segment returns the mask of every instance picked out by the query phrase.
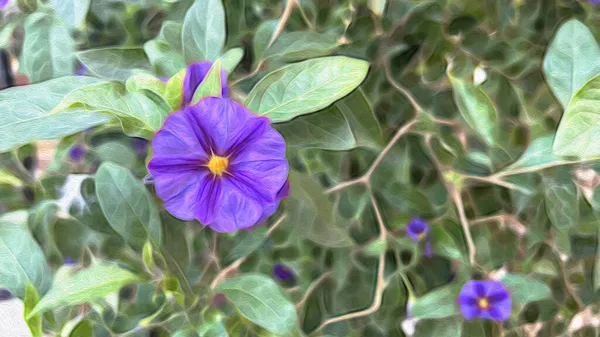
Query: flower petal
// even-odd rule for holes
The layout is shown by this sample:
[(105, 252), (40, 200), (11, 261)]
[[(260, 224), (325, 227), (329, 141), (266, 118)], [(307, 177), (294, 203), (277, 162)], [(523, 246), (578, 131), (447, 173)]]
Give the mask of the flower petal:
[[(189, 116), (193, 111), (189, 108), (177, 112), (168, 117), (163, 126), (157, 133), (152, 141), (153, 159), (156, 158), (179, 160), (177, 159), (204, 161), (208, 159), (210, 154), (210, 150), (206, 141), (207, 136), (203, 130), (199, 128), (191, 122)], [(179, 165), (176, 162), (172, 165)]]
[(162, 173), (154, 175), (154, 182), (157, 194), (164, 202), (164, 206), (171, 215), (182, 220), (193, 220), (200, 205), (200, 200), (198, 196), (202, 188), (212, 176), (207, 171), (186, 170), (188, 171), (177, 171), (173, 173)]
[(460, 309), (462, 315), (466, 320), (470, 320), (474, 318), (479, 318), (482, 312), (481, 311), (476, 305), (462, 305), (461, 304)]
[[(195, 63), (188, 66), (184, 80), (183, 85), (183, 105), (187, 105), (191, 103), (195, 92), (198, 87), (202, 82), (208, 73), (212, 66), (212, 62), (208, 61), (203, 62)], [(225, 97), (228, 95), (229, 88), (227, 86), (227, 73), (223, 70), (221, 70), (222, 96)]]
[(488, 311), (482, 311), (481, 318), (494, 320), (497, 321), (503, 321), (507, 319), (511, 316), (511, 301), (509, 297), (508, 299), (494, 304)]
[(204, 223), (217, 232), (231, 232), (240, 229), (247, 228), (253, 226), (259, 221), (263, 211), (263, 205), (257, 200), (240, 190), (229, 178), (220, 179), (220, 190), (214, 204), (207, 205), (212, 208), (213, 216), (211, 220)]

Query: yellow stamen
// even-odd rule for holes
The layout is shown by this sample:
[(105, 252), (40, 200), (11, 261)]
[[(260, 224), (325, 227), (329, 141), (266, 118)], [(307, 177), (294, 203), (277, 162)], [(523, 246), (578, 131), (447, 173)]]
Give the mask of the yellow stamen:
[(207, 166), (212, 173), (216, 176), (221, 176), (222, 174), (227, 172), (228, 162), (229, 164), (228, 158), (224, 157), (217, 156), (213, 154), (210, 159), (207, 165)]
[(480, 298), (478, 301), (478, 307), (483, 310), (487, 310), (489, 307), (489, 303), (487, 299), (487, 298), (483, 297), (485, 298)]

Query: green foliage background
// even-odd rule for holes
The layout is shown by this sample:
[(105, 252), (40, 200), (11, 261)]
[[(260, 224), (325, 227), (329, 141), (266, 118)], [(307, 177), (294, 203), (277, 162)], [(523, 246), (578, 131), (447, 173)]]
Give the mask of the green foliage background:
[[(25, 317), (35, 337), (45, 332), (53, 336), (446, 336), (598, 336), (600, 201), (598, 192), (600, 117), (600, 11), (588, 2), (571, 0), (139, 0), (13, 0), (0, 15), (0, 47), (19, 60), (19, 70), (33, 84), (0, 91), (0, 285), (25, 301)], [(289, 145), (291, 194), (265, 226), (223, 235), (171, 217), (156, 197), (145, 164), (151, 155), (136, 153), (132, 137), (151, 138), (181, 99), (182, 71), (188, 63), (209, 59), (227, 71), (233, 98), (260, 115), (268, 116)], [(461, 286), (470, 279), (499, 279), (511, 291), (513, 314), (505, 323), (462, 319), (455, 300)], [(403, 232), (408, 220), (417, 215), (430, 223), (433, 257), (423, 255), (425, 242), (414, 244)], [(38, 140), (61, 139), (49, 167), (36, 169)], [(285, 263), (296, 275), (294, 284), (277, 281), (271, 274), (275, 263)], [(209, 76), (194, 98), (220, 93), (218, 76)], [(74, 163), (68, 153), (76, 145), (86, 148), (85, 160)], [(64, 183), (76, 190), (76, 200), (64, 200)], [(86, 66), (86, 76), (74, 76), (80, 65)], [(76, 260), (76, 265), (62, 265), (65, 258)]]

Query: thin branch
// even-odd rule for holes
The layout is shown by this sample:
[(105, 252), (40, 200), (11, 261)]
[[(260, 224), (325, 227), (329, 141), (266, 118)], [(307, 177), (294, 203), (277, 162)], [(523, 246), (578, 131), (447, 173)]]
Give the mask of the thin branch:
[(303, 296), (299, 302), (295, 305), (297, 310), (301, 308), (308, 299), (312, 293), (327, 277), (331, 275), (331, 272), (324, 272), (320, 277), (313, 281), (309, 287), (303, 295)]
[(295, 7), (298, 6), (297, 0), (288, 0), (282, 14), (278, 24), (271, 38), (267, 47), (267, 48), (271, 46), (272, 44), (276, 39), (283, 31), (287, 22), (289, 19)]
[(264, 60), (261, 60), (257, 65), (255, 69), (252, 72), (237, 79), (230, 84), (230, 87), (232, 87), (245, 80), (252, 77), (258, 73), (261, 69), (264, 63)]
[(450, 195), (457, 210), (462, 228), (464, 233), (469, 255), (470, 264), (474, 264), (475, 260), (476, 250), (470, 231), (469, 224), (466, 216), (462, 199), (459, 192), (454, 184), (448, 181), (444, 175), (444, 169), (435, 155), (431, 145), (431, 135), (427, 134), (425, 137), (425, 143), (434, 164)]
[(421, 111), (425, 111), (424, 110), (421, 105), (420, 105), (409, 91), (393, 79), (389, 68), (389, 64), (388, 62), (384, 62), (384, 70), (386, 78), (391, 85), (398, 91), (402, 93), (406, 97), (417, 112)]
[(479, 181), (496, 185), (504, 187), (509, 189), (516, 190), (522, 190), (522, 188), (514, 184), (504, 181), (503, 180), (496, 176), (483, 176), (465, 175), (463, 174), (462, 176), (468, 179)]
[(343, 182), (331, 188), (326, 191), (327, 194), (336, 192), (342, 190), (351, 186), (357, 184), (369, 185), (370, 181), (372, 175), (375, 170), (392, 148), (402, 136), (409, 132), (412, 126), (418, 121), (414, 118), (400, 128), (373, 162), (367, 172), (360, 177), (355, 179)]
[[(228, 274), (238, 269), (241, 264), (246, 260), (247, 256), (245, 256), (238, 259), (231, 264), (220, 272), (211, 283), (210, 288), (213, 291), (217, 286), (220, 283), (226, 278)], [(276, 228), (284, 221), (287, 216), (288, 215), (284, 213), (281, 217), (279, 217), (275, 223), (269, 228), (265, 235), (265, 239), (269, 237)]]
[[(385, 250), (380, 253), (379, 257), (377, 279), (376, 287), (373, 302), (369, 308), (359, 311), (330, 318), (324, 321), (315, 331), (320, 331), (326, 326), (334, 323), (370, 315), (378, 311), (381, 305), (383, 293), (387, 284), (385, 280)], [(387, 230), (384, 223), (379, 209), (373, 195), (371, 195), (371, 202), (375, 212), (380, 231), (379, 238), (381, 240), (385, 240), (387, 236)]]

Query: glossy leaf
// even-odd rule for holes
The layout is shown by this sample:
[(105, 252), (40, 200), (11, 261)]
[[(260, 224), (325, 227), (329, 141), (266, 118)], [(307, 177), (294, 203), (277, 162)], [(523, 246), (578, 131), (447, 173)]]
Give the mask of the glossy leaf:
[(570, 228), (576, 225), (579, 221), (579, 202), (577, 186), (573, 183), (561, 184), (553, 183), (550, 181), (545, 184), (545, 208), (549, 219), (556, 228), (563, 229)]
[(40, 297), (35, 287), (29, 282), (26, 287), (25, 296), (23, 301), (24, 307), (24, 315), (26, 322), (30, 329), (31, 333), (33, 337), (41, 337), (43, 332), (42, 327), (42, 317), (38, 315), (27, 319), (27, 317), (32, 310), (39, 301)]
[(541, 170), (548, 167), (569, 163), (569, 161), (562, 159), (554, 154), (552, 150), (554, 135), (548, 135), (534, 139), (529, 145), (517, 161), (503, 169), (502, 171), (513, 174)]
[(93, 49), (84, 51), (77, 53), (77, 57), (90, 73), (98, 77), (113, 80), (124, 81), (131, 76), (136, 69), (141, 70), (151, 70), (151, 65), (143, 49), (141, 48), (131, 48), (109, 47), (110, 48)]
[(543, 61), (543, 69), (546, 79), (554, 94), (565, 110), (571, 99), (584, 84), (593, 77), (600, 73), (600, 48), (594, 37), (590, 31), (584, 24), (577, 20), (573, 19), (566, 22), (560, 27), (548, 49)]
[(242, 60), (244, 56), (244, 50), (241, 48), (233, 48), (224, 53), (219, 59), (221, 62), (222, 69), (223, 69), (228, 73), (232, 73)]
[(248, 274), (227, 280), (220, 284), (215, 290), (224, 293), (236, 306), (245, 317), (256, 324), (269, 331), (278, 334), (288, 334), (296, 327), (296, 310), (293, 304), (283, 295), (275, 282), (271, 279), (265, 276), (257, 274)]
[(554, 141), (553, 149), (554, 153), (560, 156), (573, 156), (582, 159), (597, 158), (600, 154), (600, 144), (594, 141), (600, 134), (600, 127), (598, 127), (600, 120), (600, 114), (598, 107), (600, 100), (600, 76), (596, 76), (584, 85), (572, 98), (560, 122)]
[(221, 0), (197, 0), (187, 12), (183, 24), (183, 48), (186, 61), (189, 63), (207, 60), (215, 61), (220, 54), (225, 42), (226, 35), (225, 26), (225, 13)]
[(164, 22), (158, 37), (145, 43), (144, 46), (144, 50), (155, 70), (159, 74), (167, 76), (172, 76), (182, 69), (186, 67), (186, 63), (182, 53), (182, 24), (171, 21)]
[(419, 298), (413, 303), (412, 312), (413, 317), (422, 319), (439, 318), (443, 318), (457, 315), (459, 314), (458, 305), (456, 301), (460, 288), (456, 285), (449, 285), (434, 290)]
[(35, 83), (44, 81), (59, 77), (72, 75), (74, 71), (74, 43), (66, 26), (62, 23), (54, 16), (38, 12), (29, 16), (25, 22), (25, 38), (23, 42), (23, 49), (22, 66), (31, 81)]
[(414, 337), (428, 337), (432, 336), (441, 337), (461, 337), (462, 328), (462, 324), (461, 319), (453, 317), (451, 318), (447, 318), (440, 320), (423, 320), (418, 322), (416, 327)]
[(32, 312), (28, 316), (28, 318), (65, 305), (74, 305), (93, 302), (112, 293), (117, 291), (124, 286), (131, 283), (139, 281), (138, 277), (132, 273), (115, 265), (106, 263), (99, 263), (82, 270), (54, 284), (48, 292), (34, 308)]
[(162, 228), (158, 210), (145, 186), (139, 181), (126, 169), (110, 162), (106, 162), (101, 165), (96, 175), (96, 193), (104, 214), (113, 229), (123, 237), (132, 246), (141, 250), (145, 241), (149, 238), (155, 246), (160, 246), (162, 239)]
[(20, 298), (25, 298), (28, 284), (32, 284), (39, 294), (43, 294), (48, 290), (51, 280), (51, 274), (42, 251), (30, 233), (27, 223), (28, 219), (28, 214), (24, 211), (15, 211), (17, 212), (6, 213), (0, 217), (0, 286), (6, 288), (14, 295)]
[(247, 97), (245, 102), (249, 109), (258, 114), (268, 117), (274, 123), (287, 121), (301, 115), (317, 111), (326, 107), (352, 92), (365, 79), (369, 66), (366, 61), (340, 56), (329, 57), (313, 59), (289, 65), (268, 74), (256, 85)]
[(495, 108), (490, 98), (485, 94), (481, 88), (454, 77), (449, 74), (450, 81), (453, 88), (454, 98), (457, 106), (462, 116), (470, 127), (489, 145), (495, 145), (498, 130), (496, 125), (497, 113)]
[(277, 124), (276, 128), (284, 137), (289, 146), (303, 148), (317, 148), (331, 150), (347, 150), (357, 147), (379, 148), (382, 143), (381, 129), (376, 119), (369, 103), (362, 92), (358, 90), (337, 102), (330, 107), (316, 113), (296, 118), (291, 121)]
[(54, 110), (55, 115), (59, 115), (68, 110), (74, 108), (82, 108), (88, 111), (105, 113), (118, 119), (127, 135), (149, 138), (161, 127), (170, 109), (166, 101), (156, 94), (148, 90), (142, 90), (131, 92), (127, 91), (126, 87), (121, 83), (113, 81), (83, 87), (68, 94)]
[(531, 276), (520, 274), (507, 274), (501, 278), (501, 281), (511, 294), (512, 303), (516, 305), (523, 305), (529, 302), (538, 301), (550, 297), (552, 293), (549, 287), (543, 282), (536, 279)]
[(90, 0), (50, 0), (48, 4), (52, 8), (56, 11), (56, 12), (62, 19), (64, 23), (74, 28), (80, 27), (84, 22), (90, 6)]
[(280, 62), (293, 62), (328, 55), (334, 51), (338, 46), (336, 39), (331, 36), (307, 31), (300, 31), (281, 34), (265, 52), (264, 58), (268, 60), (271, 59)]

